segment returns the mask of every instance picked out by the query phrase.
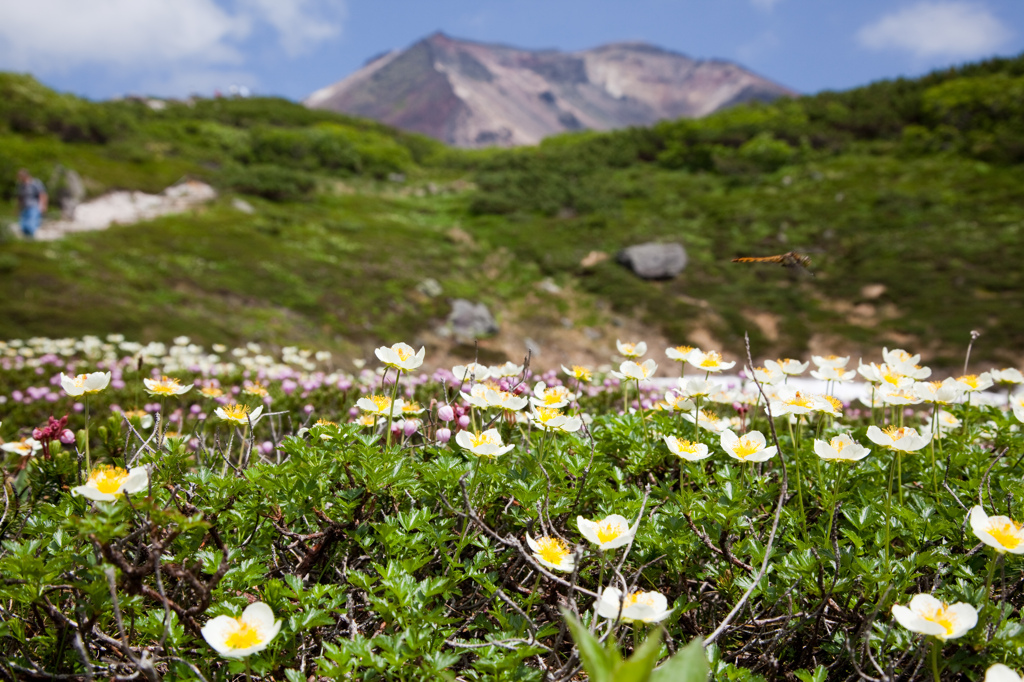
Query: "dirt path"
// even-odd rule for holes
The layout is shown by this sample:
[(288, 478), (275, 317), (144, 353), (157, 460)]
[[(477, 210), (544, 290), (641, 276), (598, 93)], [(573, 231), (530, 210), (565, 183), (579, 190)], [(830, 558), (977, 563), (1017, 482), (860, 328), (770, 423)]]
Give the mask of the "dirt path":
[[(160, 194), (147, 194), (142, 192), (118, 191), (107, 193), (77, 206), (72, 220), (47, 221), (43, 223), (36, 235), (37, 240), (53, 240), (74, 232), (102, 230), (114, 225), (127, 225), (169, 214), (184, 212), (197, 205), (210, 201), (218, 195), (209, 184), (193, 180), (187, 180), (169, 187)], [(11, 228), (16, 234), (21, 235), (20, 226), (12, 223)]]

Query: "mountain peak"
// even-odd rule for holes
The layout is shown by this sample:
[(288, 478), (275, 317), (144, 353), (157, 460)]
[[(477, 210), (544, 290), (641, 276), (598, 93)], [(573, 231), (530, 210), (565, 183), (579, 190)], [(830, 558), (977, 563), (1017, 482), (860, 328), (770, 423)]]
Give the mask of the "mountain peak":
[(582, 51), (530, 50), (458, 39), (437, 30), (406, 49), (383, 54), (343, 80), (314, 93), (304, 102), (309, 106), (369, 117), (405, 129), (420, 132), (460, 147), (531, 145), (552, 134), (581, 129), (603, 130), (649, 124), (664, 119), (701, 116), (742, 101), (767, 100), (797, 94), (730, 62), (697, 59), (641, 41), (617, 42)]

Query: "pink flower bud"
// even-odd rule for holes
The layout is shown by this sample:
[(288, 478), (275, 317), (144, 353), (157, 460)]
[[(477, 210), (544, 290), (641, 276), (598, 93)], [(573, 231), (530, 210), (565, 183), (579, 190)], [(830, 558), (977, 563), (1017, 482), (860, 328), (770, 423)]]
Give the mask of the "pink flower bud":
[(75, 443), (75, 434), (69, 429), (64, 429), (60, 436), (60, 441), (62, 444), (69, 445)]
[(418, 428), (418, 423), (414, 420), (406, 420), (403, 427), (403, 432), (406, 437), (410, 437), (416, 433)]
[(443, 421), (446, 422), (452, 421), (455, 417), (453, 408), (449, 405), (443, 405), (438, 409), (437, 414), (438, 418)]
[(451, 436), (451, 430), (447, 428), (441, 428), (436, 430), (436, 434), (437, 440), (442, 443), (446, 443), (450, 440)]
[(40, 428), (35, 428), (32, 432), (32, 437), (37, 440), (41, 439), (43, 436), (43, 432)]
[(469, 427), (470, 423), (470, 419), (468, 415), (463, 415), (458, 418), (458, 424), (460, 428), (465, 429)]

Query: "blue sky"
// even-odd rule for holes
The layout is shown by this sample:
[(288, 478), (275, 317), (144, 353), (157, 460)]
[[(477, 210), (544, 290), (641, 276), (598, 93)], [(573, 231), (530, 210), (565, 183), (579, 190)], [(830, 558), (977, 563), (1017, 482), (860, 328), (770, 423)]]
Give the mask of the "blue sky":
[(1024, 53), (1024, 3), (1020, 0), (32, 0), (0, 0), (0, 70), (27, 71), (52, 87), (96, 98), (132, 93), (172, 96), (226, 90), (230, 84), (246, 85), (255, 92), (299, 99), (359, 68), (370, 57), (393, 48), (403, 48), (438, 29), (455, 37), (532, 48), (582, 49), (614, 41), (642, 40), (695, 57), (729, 59), (803, 93), (847, 88), (884, 78), (916, 75), (938, 68), (995, 55)]

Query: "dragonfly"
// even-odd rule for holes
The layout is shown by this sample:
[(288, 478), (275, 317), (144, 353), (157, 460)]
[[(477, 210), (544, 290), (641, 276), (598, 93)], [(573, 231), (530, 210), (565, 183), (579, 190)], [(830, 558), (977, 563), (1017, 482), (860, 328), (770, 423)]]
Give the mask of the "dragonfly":
[(813, 275), (809, 269), (811, 259), (807, 256), (793, 251), (778, 255), (762, 257), (744, 257), (732, 259), (733, 263), (758, 263), (777, 264), (787, 268), (805, 272)]

